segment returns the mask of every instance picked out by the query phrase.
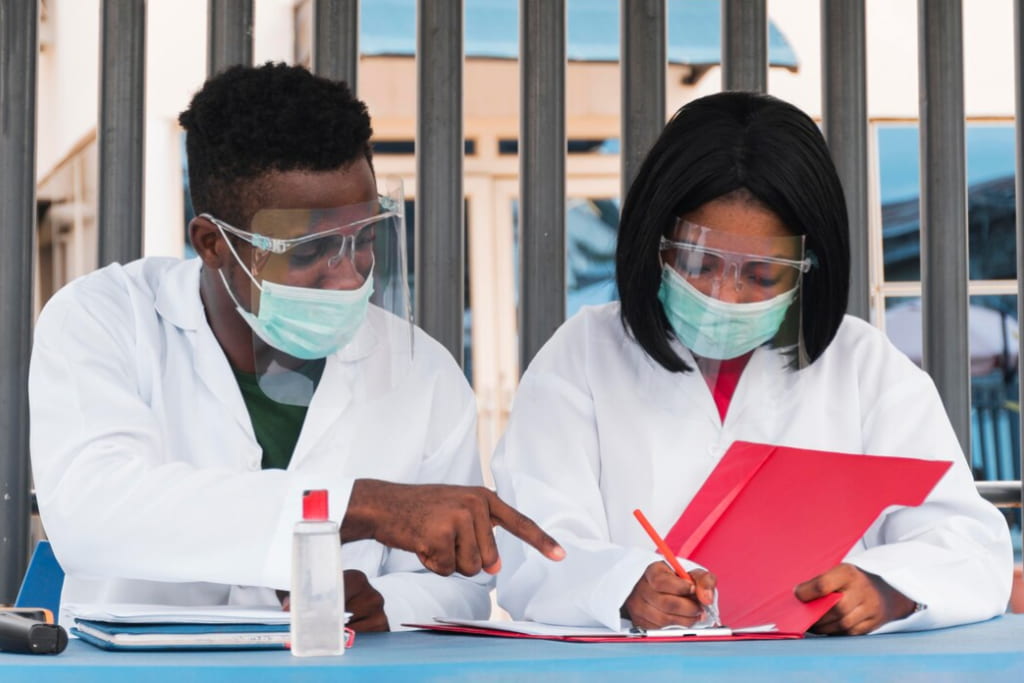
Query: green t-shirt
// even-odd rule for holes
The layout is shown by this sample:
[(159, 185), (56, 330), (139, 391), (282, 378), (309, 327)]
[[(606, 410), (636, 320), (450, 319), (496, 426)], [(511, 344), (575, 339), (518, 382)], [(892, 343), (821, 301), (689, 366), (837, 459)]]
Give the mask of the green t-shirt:
[[(294, 451), (307, 411), (307, 407), (281, 403), (270, 398), (263, 392), (258, 383), (258, 375), (239, 371), (232, 368), (239, 386), (251, 420), (256, 438), (262, 449), (262, 469), (286, 469)], [(316, 386), (319, 382), (324, 366), (324, 359), (307, 362), (299, 371), (311, 378)]]

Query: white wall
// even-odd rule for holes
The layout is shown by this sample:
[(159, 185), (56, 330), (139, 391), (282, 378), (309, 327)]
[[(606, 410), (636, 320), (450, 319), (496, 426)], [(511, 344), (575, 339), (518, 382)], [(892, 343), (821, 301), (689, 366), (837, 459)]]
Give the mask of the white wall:
[[(919, 106), (918, 87), (918, 37), (916, 0), (866, 0), (868, 112), (871, 118), (917, 118)], [(963, 3), (965, 114), (972, 117), (1012, 117), (1014, 104), (1013, 73), (1013, 21), (1012, 0), (968, 0)], [(800, 71), (797, 75), (778, 69), (771, 70), (768, 91), (799, 106), (813, 116), (821, 116), (821, 27), (820, 4), (818, 0), (768, 0), (769, 16), (794, 48), (800, 62)]]
[(98, 107), (99, 23), (99, 0), (52, 0), (48, 4), (48, 18), (52, 40), (40, 57), (38, 71), (39, 89), (37, 128), (37, 179), (47, 175), (60, 160), (80, 141), (95, 129)]
[(144, 255), (182, 256), (184, 241), (184, 198), (182, 188), (182, 131), (176, 119), (205, 79), (206, 66), (207, 0), (151, 0), (147, 5), (145, 151)]
[[(181, 256), (183, 245), (184, 200), (182, 193), (182, 133), (176, 119), (206, 78), (207, 0), (150, 0), (147, 4), (146, 65), (144, 255)], [(39, 80), (37, 178), (45, 177), (72, 152), (83, 139), (95, 133), (98, 118), (100, 13), (100, 0), (49, 0), (47, 8), (51, 39), (41, 54), (38, 70)], [(254, 61), (290, 61), (292, 53), (292, 0), (255, 0)]]

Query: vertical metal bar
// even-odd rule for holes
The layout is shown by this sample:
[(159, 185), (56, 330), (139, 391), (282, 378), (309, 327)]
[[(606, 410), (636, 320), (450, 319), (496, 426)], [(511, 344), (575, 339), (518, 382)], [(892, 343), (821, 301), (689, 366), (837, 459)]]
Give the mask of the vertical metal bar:
[[(1022, 80), (1024, 76), (1024, 0), (1014, 0), (1014, 59), (1016, 68), (1015, 81), (1015, 129), (1016, 149), (1015, 200), (1017, 291), (1018, 298), (1017, 302), (1019, 339), (1024, 339), (1024, 84)], [(1024, 438), (1022, 437), (1018, 455), (1020, 459), (1021, 487), (1020, 495), (1022, 526), (1022, 547), (1024, 547)], [(1024, 407), (1024, 383), (1018, 379), (1019, 388), (1018, 405)], [(1019, 411), (1020, 435), (1024, 435), (1024, 411)]]
[(971, 463), (969, 358), (968, 354), (967, 233), (962, 26), (961, 0), (918, 0), (921, 198), (920, 213), (923, 328), (923, 366), (934, 380), (967, 459)]
[(866, 37), (864, 0), (821, 0), (821, 23), (823, 128), (844, 189), (850, 228), (851, 276), (848, 312), (866, 320), (870, 318), (870, 300), (868, 214), (868, 175), (867, 144), (868, 124), (866, 100)]
[(722, 90), (743, 90), (765, 92), (767, 88), (767, 38), (768, 32), (766, 0), (722, 0)]
[(463, 142), (463, 0), (417, 0), (417, 58), (418, 106), (416, 144), (415, 299), (415, 311), (418, 322), (425, 331), (443, 344), (461, 365), (463, 361), (464, 243)]
[(666, 30), (666, 0), (621, 0), (621, 37), (622, 49), (621, 72), (622, 112), (621, 137), (621, 176), (622, 188), (620, 196), (624, 199), (643, 159), (657, 138), (665, 124), (667, 35)]
[(359, 0), (314, 0), (313, 53), (313, 69), (316, 74), (332, 79), (346, 82), (352, 91), (356, 93), (357, 85), (359, 50), (358, 42), (359, 26)]
[(99, 186), (98, 208), (99, 234), (99, 265), (133, 260), (142, 256), (143, 210), (145, 63), (145, 28), (146, 0), (103, 0), (98, 144)]
[(520, 197), (519, 350), (520, 372), (524, 371), (533, 357), (565, 318), (565, 258), (565, 201), (566, 136), (565, 113), (566, 39), (567, 17), (565, 0), (520, 0), (520, 91), (521, 125), (519, 152)]
[(211, 76), (231, 66), (252, 64), (253, 0), (208, 0), (208, 51), (207, 74)]
[(35, 136), (38, 4), (36, 0), (0, 0), (0, 238), (4, 242), (0, 254), (0, 439), (0, 603), (13, 603), (28, 560), (29, 498), (28, 402), (27, 388), (32, 322), (32, 247), (36, 227), (35, 182)]

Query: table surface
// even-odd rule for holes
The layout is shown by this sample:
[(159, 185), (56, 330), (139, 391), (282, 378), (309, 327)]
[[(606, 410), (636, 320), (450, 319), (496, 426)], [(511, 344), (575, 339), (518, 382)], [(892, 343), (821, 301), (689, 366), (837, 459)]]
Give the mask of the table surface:
[(285, 651), (109, 653), (74, 639), (60, 656), (37, 656), (0, 653), (0, 679), (7, 681), (192, 681), (309, 681), (352, 677), (358, 680), (473, 680), (587, 681), (610, 680), (627, 683), (629, 674), (644, 674), (648, 681), (697, 677), (702, 680), (816, 681), (820, 680), (879, 681), (1024, 681), (1024, 615), (1007, 615), (987, 622), (936, 631), (857, 637), (811, 637), (801, 640), (662, 643), (572, 643), (470, 636), (418, 631), (359, 635), (353, 648), (342, 657), (298, 658)]

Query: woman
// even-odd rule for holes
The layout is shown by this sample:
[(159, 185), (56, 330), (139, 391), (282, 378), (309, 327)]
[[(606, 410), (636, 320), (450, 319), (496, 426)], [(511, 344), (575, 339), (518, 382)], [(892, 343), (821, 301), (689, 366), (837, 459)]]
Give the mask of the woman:
[(795, 587), (797, 597), (806, 601), (837, 591), (843, 598), (811, 628), (818, 633), (845, 634), (933, 628), (985, 619), (1005, 611), (1013, 564), (1008, 529), (999, 512), (980, 498), (932, 381), (870, 325), (846, 313), (850, 256), (847, 217), (841, 186), (821, 133), (811, 119), (791, 105), (765, 95), (732, 92), (703, 97), (679, 109), (649, 153), (623, 205), (616, 259), (620, 302), (586, 309), (563, 325), (533, 361), (521, 382), (507, 432), (491, 463), (500, 494), (560, 540), (568, 556), (555, 565), (509, 541), (501, 546), (504, 568), (498, 580), (499, 603), (516, 618), (563, 624), (618, 627), (620, 615), (648, 628), (697, 621), (714, 585), (714, 577), (696, 568), (692, 572), (696, 586), (672, 574), (630, 513), (641, 506), (657, 529), (669, 529), (732, 442), (740, 440), (833, 451), (947, 460), (954, 464), (921, 507), (890, 509), (871, 527), (840, 565)]

